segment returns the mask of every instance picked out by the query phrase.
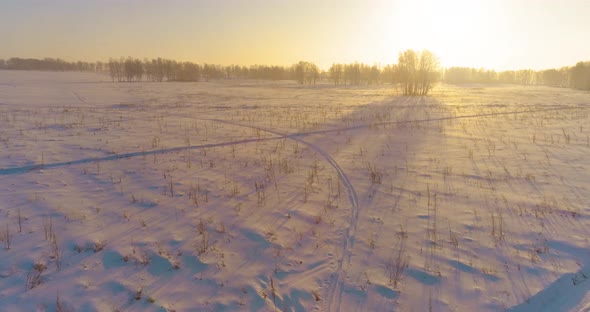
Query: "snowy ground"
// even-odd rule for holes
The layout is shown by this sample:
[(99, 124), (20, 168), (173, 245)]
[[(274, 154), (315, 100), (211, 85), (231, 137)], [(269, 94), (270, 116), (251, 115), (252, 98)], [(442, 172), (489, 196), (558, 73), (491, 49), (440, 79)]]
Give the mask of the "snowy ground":
[(286, 82), (225, 81), (189, 83), (110, 83), (108, 77), (91, 74), (0, 71), (0, 311), (53, 311), (58, 308), (83, 311), (590, 311), (590, 203), (590, 93), (565, 89), (513, 86), (439, 86), (429, 97), (403, 97), (389, 86), (335, 87), (328, 85), (305, 87)]

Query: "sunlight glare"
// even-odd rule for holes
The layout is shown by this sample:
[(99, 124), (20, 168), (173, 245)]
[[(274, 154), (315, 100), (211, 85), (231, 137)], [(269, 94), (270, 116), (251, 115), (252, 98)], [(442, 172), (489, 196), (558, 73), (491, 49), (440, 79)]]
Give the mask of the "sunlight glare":
[(493, 46), (493, 42), (497, 39), (502, 28), (501, 17), (497, 15), (497, 11), (491, 4), (483, 4), (479, 1), (457, 0), (438, 1), (434, 0), (402, 1), (395, 7), (390, 8), (391, 12), (389, 18), (384, 20), (384, 29), (395, 29), (399, 32), (398, 39), (387, 44), (390, 49), (401, 51), (408, 48), (419, 49), (429, 49), (439, 56), (442, 66), (487, 66), (491, 64), (481, 63), (492, 53), (497, 53), (498, 46)]

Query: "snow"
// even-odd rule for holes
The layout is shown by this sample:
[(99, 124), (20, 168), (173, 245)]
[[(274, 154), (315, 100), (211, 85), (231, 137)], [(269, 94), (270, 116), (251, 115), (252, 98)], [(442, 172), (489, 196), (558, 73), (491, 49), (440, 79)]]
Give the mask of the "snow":
[[(242, 81), (231, 80), (193, 83), (111, 83), (108, 77), (95, 74), (0, 71), (0, 295), (0, 311), (54, 311), (59, 306), (78, 311), (390, 311), (590, 311), (590, 252), (588, 240), (590, 228), (589, 114), (590, 93), (572, 90), (531, 86), (440, 85), (427, 97), (406, 97), (390, 86), (335, 87), (328, 84), (301, 86), (288, 82)], [(35, 263), (41, 269), (39, 283), (33, 281)]]

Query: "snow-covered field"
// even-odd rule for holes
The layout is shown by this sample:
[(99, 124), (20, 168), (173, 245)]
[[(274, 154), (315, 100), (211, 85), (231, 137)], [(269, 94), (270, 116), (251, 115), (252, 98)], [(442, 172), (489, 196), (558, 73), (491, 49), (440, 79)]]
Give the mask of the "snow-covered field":
[(94, 74), (0, 71), (0, 311), (211, 311), (590, 311), (590, 156), (590, 93), (566, 89), (514, 86), (438, 86), (429, 97), (403, 97), (390, 86), (335, 87), (330, 85), (301, 86), (288, 82), (223, 81), (190, 83), (111, 83), (108, 77)]

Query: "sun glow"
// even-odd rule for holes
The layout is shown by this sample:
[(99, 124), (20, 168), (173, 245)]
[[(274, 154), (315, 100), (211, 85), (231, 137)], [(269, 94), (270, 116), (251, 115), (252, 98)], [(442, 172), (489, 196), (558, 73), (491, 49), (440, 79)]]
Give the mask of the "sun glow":
[(383, 25), (378, 28), (396, 33), (386, 45), (386, 49), (399, 51), (407, 48), (431, 50), (438, 55), (443, 66), (477, 66), (491, 67), (494, 65), (483, 62), (491, 54), (497, 54), (502, 47), (493, 44), (502, 32), (502, 17), (498, 12), (498, 8), (488, 3), (483, 3), (479, 1), (457, 0), (444, 1), (430, 0), (400, 2), (387, 8), (390, 16), (385, 16), (382, 20)]
[(570, 66), (590, 56), (590, 43), (581, 39), (590, 27), (590, 7), (587, 0), (369, 0), (279, 0), (275, 1), (253, 0), (148, 1), (132, 0), (111, 2), (55, 0), (43, 5), (35, 5), (26, 1), (0, 1), (0, 29), (11, 29), (2, 34), (3, 39), (0, 59), (15, 57), (43, 58), (48, 57), (92, 61), (124, 56), (155, 58), (159, 57), (203, 63), (252, 65), (257, 64), (290, 65), (300, 60), (311, 61), (326, 69), (333, 63), (360, 62), (383, 65), (397, 62), (398, 53), (407, 49), (428, 49), (438, 55), (443, 66), (485, 67), (498, 70), (527, 68), (538, 69)]

